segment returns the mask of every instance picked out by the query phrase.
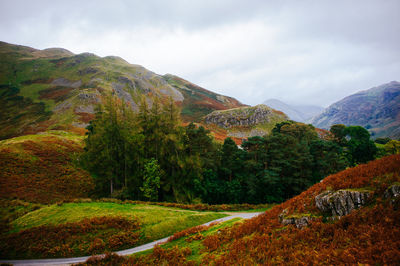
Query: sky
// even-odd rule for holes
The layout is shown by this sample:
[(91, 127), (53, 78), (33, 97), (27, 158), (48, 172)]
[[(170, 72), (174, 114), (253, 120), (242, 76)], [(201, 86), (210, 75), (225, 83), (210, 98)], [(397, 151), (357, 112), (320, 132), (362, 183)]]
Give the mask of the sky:
[(93, 0), (57, 0), (0, 0), (0, 41), (43, 49), (53, 47), (62, 47), (75, 53), (90, 52), (100, 56), (117, 55), (134, 64), (139, 64), (158, 74), (174, 74), (214, 92), (234, 97), (243, 103), (251, 105), (259, 104), (270, 98), (276, 98), (291, 104), (311, 104), (325, 107), (353, 93), (396, 80), (400, 82), (400, 0), (331, 0), (295, 0), (291, 1), (253, 0), (159, 0), (133, 1), (115, 0), (111, 1)]

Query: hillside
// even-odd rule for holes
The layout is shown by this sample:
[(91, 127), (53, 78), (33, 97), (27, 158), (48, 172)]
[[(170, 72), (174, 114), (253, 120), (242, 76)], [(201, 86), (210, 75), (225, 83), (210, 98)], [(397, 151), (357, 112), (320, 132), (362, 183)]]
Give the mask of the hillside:
[(227, 137), (245, 138), (255, 136), (263, 136), (269, 134), (276, 123), (278, 123), (287, 120), (288, 118), (284, 113), (275, 110), (265, 105), (259, 105), (252, 107), (244, 107), (215, 111), (207, 115), (204, 119), (205, 125), (214, 125), (227, 131)]
[[(155, 248), (151, 254), (123, 259), (115, 255), (105, 257), (104, 262), (116, 262), (127, 265), (150, 264), (168, 264), (193, 265), (195, 261), (189, 261), (188, 257), (207, 265), (262, 265), (266, 264), (305, 265), (318, 265), (322, 264), (333, 265), (356, 264), (396, 265), (400, 256), (400, 210), (399, 206), (400, 186), (400, 155), (392, 155), (331, 175), (299, 195), (267, 211), (256, 218), (224, 228), (205, 236), (193, 230), (193, 234), (186, 234), (186, 240), (173, 244)], [(93, 259), (86, 265), (103, 265), (101, 261)], [(193, 241), (196, 241), (196, 258), (192, 256)]]
[(181, 113), (182, 117), (185, 122), (201, 122), (202, 118), (206, 115), (210, 113), (215, 110), (224, 110), (238, 107), (245, 106), (235, 99), (227, 96), (220, 95), (205, 89), (194, 84), (188, 81), (178, 77), (170, 74), (167, 74), (163, 76), (170, 85), (180, 91), (184, 97), (182, 104), (181, 102), (182, 109)]
[(334, 124), (355, 125), (359, 125), (368, 129), (373, 137), (388, 137), (396, 139), (400, 138), (400, 83), (396, 81), (395, 81), (351, 95), (329, 106), (324, 112), (310, 120), (314, 126), (327, 129)]
[(325, 109), (319, 106), (309, 105), (290, 105), (277, 99), (269, 99), (262, 103), (276, 110), (277, 110), (281, 111), (288, 115), (289, 119), (299, 122), (304, 122), (316, 115), (320, 113)]
[(130, 104), (132, 108), (136, 110), (141, 97), (145, 96), (150, 105), (152, 96), (164, 99), (171, 96), (176, 103), (181, 105), (184, 121), (199, 121), (201, 117), (215, 110), (225, 109), (242, 106), (237, 100), (208, 91), (180, 78), (170, 75), (162, 76), (154, 73), (139, 65), (130, 64), (121, 58), (112, 56), (100, 57), (90, 53), (85, 53), (76, 55), (64, 49), (58, 48), (39, 50), (33, 48), (0, 42), (0, 110), (2, 114), (0, 121), (1, 130), (0, 139), (48, 130), (57, 129), (72, 131), (81, 133), (88, 123), (94, 116), (96, 105), (101, 102), (101, 96), (111, 91), (121, 99)]
[(88, 197), (94, 188), (93, 178), (85, 171), (76, 166), (74, 162), (74, 155), (83, 151), (83, 145), (82, 138), (73, 134), (59, 131), (54, 131), (36, 135), (28, 135), (0, 141), (0, 199), (12, 199), (16, 198), (35, 203), (50, 203), (82, 197)]

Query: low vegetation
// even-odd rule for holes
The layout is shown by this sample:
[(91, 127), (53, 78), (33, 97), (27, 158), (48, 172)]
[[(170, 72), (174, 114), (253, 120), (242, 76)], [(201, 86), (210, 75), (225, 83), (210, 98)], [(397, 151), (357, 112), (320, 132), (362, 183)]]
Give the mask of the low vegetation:
[[(77, 256), (95, 254), (132, 247), (166, 237), (184, 229), (226, 216), (222, 213), (202, 212), (193, 211), (149, 205), (131, 204), (121, 204), (109, 202), (84, 202), (79, 203), (64, 203), (45, 206), (37, 210), (28, 213), (12, 221), (11, 231), (1, 235), (1, 242), (2, 258), (32, 258)], [(25, 245), (19, 245), (22, 241)]]
[(140, 234), (139, 230), (140, 226), (138, 222), (119, 217), (104, 217), (86, 218), (77, 222), (72, 222), (56, 225), (42, 225), (6, 235), (1, 238), (0, 256), (3, 258), (35, 258), (80, 256), (90, 254), (97, 254), (105, 252), (134, 246), (139, 240)]
[[(232, 265), (255, 264), (287, 264), (291, 265), (306, 264), (373, 264), (393, 265), (398, 263), (400, 239), (400, 226), (399, 219), (400, 211), (398, 198), (388, 198), (384, 196), (387, 189), (400, 181), (400, 155), (392, 155), (333, 174), (299, 195), (284, 203), (276, 206), (259, 216), (240, 224), (220, 230), (218, 233), (209, 235), (202, 240), (201, 257), (201, 264)], [(345, 188), (354, 190), (367, 188), (373, 193), (366, 206), (357, 210), (339, 219), (329, 219), (319, 212), (315, 204), (315, 196), (327, 190), (336, 190)], [(148, 264), (155, 262), (167, 264), (193, 265), (197, 263), (188, 259), (193, 251), (187, 247), (176, 247), (169, 249), (158, 247), (154, 252), (139, 260)], [(313, 218), (308, 226), (301, 229), (293, 225), (285, 225), (279, 222), (278, 216), (286, 209), (288, 214), (298, 214), (302, 213), (311, 214)], [(115, 260), (131, 265), (137, 264), (137, 259), (127, 259), (110, 255), (107, 258), (108, 262)], [(101, 261), (93, 262), (93, 260), (87, 262), (97, 265), (103, 265)]]
[(53, 203), (58, 201), (83, 197), (88, 197), (94, 186), (93, 178), (87, 172), (74, 164), (74, 157), (83, 151), (82, 142), (82, 138), (70, 133), (66, 133), (58, 131), (54, 131), (49, 133), (34, 135), (28, 135), (7, 140), (0, 141), (0, 197), (3, 199), (15, 199), (15, 198), (34, 203)]

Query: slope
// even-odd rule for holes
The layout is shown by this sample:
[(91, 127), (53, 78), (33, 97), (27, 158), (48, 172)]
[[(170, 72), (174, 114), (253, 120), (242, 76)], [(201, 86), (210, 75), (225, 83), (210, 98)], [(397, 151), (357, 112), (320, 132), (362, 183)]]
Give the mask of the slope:
[(275, 110), (265, 105), (258, 105), (253, 107), (244, 107), (215, 111), (207, 115), (204, 119), (205, 124), (209, 127), (212, 126), (226, 130), (229, 137), (244, 138), (255, 136), (263, 136), (269, 134), (275, 124), (287, 120), (288, 118), (284, 113)]
[[(227, 228), (222, 229), (215, 233), (204, 238), (200, 249), (201, 263), (215, 265), (272, 265), (276, 264), (295, 265), (314, 265), (325, 264), (332, 265), (355, 264), (397, 264), (400, 256), (400, 207), (400, 155), (391, 155), (329, 176), (306, 191), (282, 204), (276, 206), (257, 217), (240, 224)], [(107, 257), (109, 261), (116, 260), (130, 265), (143, 264), (167, 264), (194, 265), (187, 259), (191, 254), (191, 250), (186, 247), (182, 248), (165, 249), (159, 248), (149, 255), (124, 259), (116, 257)]]
[(112, 56), (100, 57), (90, 53), (85, 53), (76, 55), (64, 49), (58, 48), (39, 50), (33, 48), (0, 42), (0, 81), (1, 111), (0, 124), (2, 128), (0, 139), (54, 129), (82, 132), (94, 115), (95, 111), (95, 106), (101, 102), (102, 95), (111, 92), (131, 105), (132, 109), (136, 109), (142, 96), (146, 97), (148, 103), (152, 104), (152, 97), (157, 97), (163, 100), (170, 97), (183, 108), (183, 118), (187, 121), (197, 121), (202, 116), (214, 110), (243, 106), (237, 100), (208, 91), (180, 78), (171, 75), (161, 76), (150, 71), (139, 65), (130, 64), (121, 58)]
[(396, 81), (395, 81), (351, 95), (331, 105), (321, 114), (313, 118), (311, 122), (314, 126), (327, 129), (334, 124), (359, 125), (368, 129), (373, 137), (383, 137), (400, 138), (400, 83)]
[(307, 105), (290, 105), (281, 101), (277, 99), (269, 99), (262, 103), (276, 110), (277, 110), (281, 111), (288, 115), (288, 117), (292, 120), (300, 122), (304, 122), (316, 115), (320, 113), (325, 109), (319, 106)]
[(58, 201), (72, 199), (80, 197), (87, 197), (94, 187), (94, 183), (92, 177), (85, 171), (76, 166), (73, 159), (74, 155), (82, 151), (82, 137), (69, 133), (58, 131), (54, 131), (36, 135), (28, 135), (0, 141), (0, 199), (11, 199), (18, 198), (29, 202), (44, 203), (53, 203)]

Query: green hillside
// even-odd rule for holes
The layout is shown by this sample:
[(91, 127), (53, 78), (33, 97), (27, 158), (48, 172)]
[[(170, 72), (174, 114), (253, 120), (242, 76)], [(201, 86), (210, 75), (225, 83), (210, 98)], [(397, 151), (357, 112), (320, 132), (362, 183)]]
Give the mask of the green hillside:
[(152, 97), (164, 99), (172, 97), (174, 101), (182, 107), (184, 121), (198, 121), (200, 117), (214, 110), (242, 106), (239, 102), (234, 99), (207, 91), (177, 77), (168, 75), (164, 77), (154, 73), (138, 65), (130, 64), (121, 58), (112, 56), (100, 57), (90, 53), (85, 53), (76, 55), (64, 49), (56, 48), (41, 50), (0, 42), (0, 79), (1, 113), (0, 124), (3, 129), (0, 135), (0, 139), (48, 130), (57, 129), (80, 132), (94, 116), (96, 104), (101, 103), (101, 96), (108, 92), (112, 92), (121, 99), (130, 104), (132, 108), (136, 110), (140, 97), (145, 96), (151, 105)]

